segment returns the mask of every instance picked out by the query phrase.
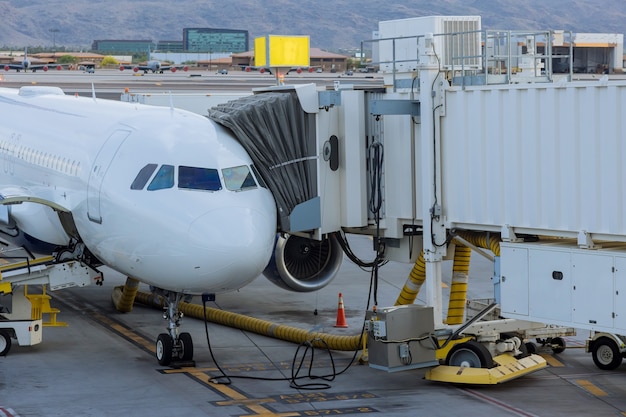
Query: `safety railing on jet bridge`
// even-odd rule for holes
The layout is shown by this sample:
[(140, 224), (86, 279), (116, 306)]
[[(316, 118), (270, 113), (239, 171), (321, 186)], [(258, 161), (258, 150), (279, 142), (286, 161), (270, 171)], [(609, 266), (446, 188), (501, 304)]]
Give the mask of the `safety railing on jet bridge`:
[[(559, 74), (559, 78), (566, 77), (568, 81), (572, 79), (573, 71), (573, 34), (569, 31), (539, 31), (535, 32), (523, 31), (474, 30), (437, 34), (433, 34), (433, 42), (441, 44), (435, 48), (436, 56), (441, 71), (445, 71), (447, 79), (454, 85), (477, 85), (531, 82), (556, 82), (555, 74)], [(379, 68), (380, 72), (392, 74), (394, 92), (398, 88), (418, 88), (418, 83), (403, 84), (401, 80), (397, 79), (396, 74), (416, 72), (419, 61), (419, 42), (425, 35), (396, 37), (365, 40), (361, 42), (361, 64), (365, 64), (365, 44), (377, 45), (379, 57), (390, 57), (390, 59), (375, 61), (367, 64)]]

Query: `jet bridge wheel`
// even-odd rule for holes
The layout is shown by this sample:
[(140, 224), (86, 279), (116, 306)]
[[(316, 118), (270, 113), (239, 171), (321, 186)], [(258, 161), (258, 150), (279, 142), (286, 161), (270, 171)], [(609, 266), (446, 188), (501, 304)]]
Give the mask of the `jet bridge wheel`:
[(8, 353), (11, 347), (11, 336), (5, 331), (0, 331), (0, 356), (6, 356)]
[(491, 368), (494, 366), (493, 359), (487, 348), (483, 345), (471, 339), (470, 341), (458, 344), (453, 347), (448, 354), (446, 360), (446, 365), (453, 366), (464, 366), (474, 368)]
[(622, 362), (622, 356), (615, 341), (607, 337), (600, 337), (594, 342), (592, 350), (592, 357), (595, 364), (599, 369), (606, 370), (613, 370), (620, 366)]

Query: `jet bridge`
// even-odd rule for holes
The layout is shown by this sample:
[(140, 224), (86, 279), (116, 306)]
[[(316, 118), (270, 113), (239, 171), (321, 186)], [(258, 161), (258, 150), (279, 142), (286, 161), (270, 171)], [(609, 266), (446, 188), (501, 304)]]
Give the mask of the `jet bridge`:
[[(622, 311), (626, 233), (625, 192), (626, 139), (622, 114), (626, 96), (626, 82), (604, 76), (588, 81), (572, 81), (572, 65), (571, 34), (562, 30), (533, 32), (483, 31), (478, 16), (437, 16), (379, 23), (380, 38), (373, 41), (386, 88), (370, 89), (337, 83), (334, 89), (319, 91), (313, 86), (289, 86), (255, 91), (255, 96), (282, 94), (295, 96), (306, 121), (305, 135), (283, 136), (303, 139), (307, 164), (306, 197), (283, 214), (290, 216), (306, 206), (307, 229), (289, 230), (291, 222), (282, 222), (283, 230), (318, 238), (339, 231), (372, 235), (387, 259), (415, 263), (424, 273), (420, 283), (407, 281), (407, 288), (424, 287), (428, 306), (434, 309), (434, 334), (447, 331), (480, 341), (480, 332), (474, 324), (461, 330), (444, 317), (445, 305), (442, 293), (442, 261), (451, 258), (457, 247), (483, 248), (494, 255), (494, 296), (504, 320), (516, 319), (525, 324), (513, 329), (497, 325), (492, 335), (484, 337), (490, 354), (510, 336), (544, 324), (626, 334), (626, 313)], [(473, 358), (484, 358), (484, 351), (468, 344), (464, 353)], [(451, 366), (449, 355), (441, 361)], [(559, 62), (559, 74), (553, 70)]]

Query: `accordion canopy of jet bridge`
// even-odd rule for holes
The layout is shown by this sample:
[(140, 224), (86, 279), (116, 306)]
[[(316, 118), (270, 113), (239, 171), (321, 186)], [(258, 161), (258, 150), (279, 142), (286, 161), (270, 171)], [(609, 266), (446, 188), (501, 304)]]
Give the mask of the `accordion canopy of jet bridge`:
[(319, 227), (319, 203), (315, 187), (317, 158), (315, 147), (314, 116), (308, 114), (303, 110), (298, 98), (292, 89), (282, 92), (266, 92), (234, 100), (209, 109), (209, 118), (231, 130), (249, 154), (261, 176), (274, 196), (278, 212), (278, 223), (280, 230), (293, 232), (309, 230)]

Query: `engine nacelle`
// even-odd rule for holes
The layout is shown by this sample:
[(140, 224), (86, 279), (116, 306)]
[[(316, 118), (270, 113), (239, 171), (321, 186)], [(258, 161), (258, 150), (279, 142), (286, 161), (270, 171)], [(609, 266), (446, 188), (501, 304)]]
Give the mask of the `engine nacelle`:
[(343, 251), (337, 240), (333, 237), (327, 237), (320, 241), (292, 235), (278, 235), (273, 255), (263, 274), (270, 281), (284, 289), (297, 292), (309, 292), (318, 290), (330, 283), (340, 268), (343, 257)]

